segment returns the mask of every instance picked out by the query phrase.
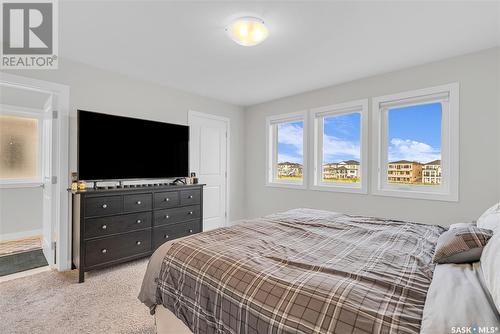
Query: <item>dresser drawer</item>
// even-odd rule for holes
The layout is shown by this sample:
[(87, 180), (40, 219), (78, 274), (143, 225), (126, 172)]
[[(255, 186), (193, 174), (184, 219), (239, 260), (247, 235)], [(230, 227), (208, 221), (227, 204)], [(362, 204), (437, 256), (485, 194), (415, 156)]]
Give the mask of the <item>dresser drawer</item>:
[(196, 189), (197, 190), (184, 190), (180, 191), (180, 204), (183, 205), (188, 205), (199, 204), (201, 199), (201, 194), (200, 190)]
[(179, 205), (179, 192), (177, 191), (170, 191), (168, 192), (163, 192), (155, 193), (154, 196), (154, 204), (155, 208), (167, 208), (174, 207)]
[(107, 196), (103, 197), (93, 197), (85, 199), (85, 216), (97, 216), (121, 213), (123, 212), (123, 201), (122, 196)]
[(85, 257), (85, 266), (91, 266), (96, 265), (148, 252), (151, 250), (151, 229), (148, 229), (139, 231), (132, 232), (116, 236), (93, 240), (86, 242)]
[(154, 211), (154, 225), (159, 225), (172, 224), (193, 219), (200, 218), (201, 214), (201, 208), (200, 205), (189, 206), (177, 208), (161, 210)]
[(124, 198), (124, 211), (127, 212), (133, 212), (151, 210), (152, 208), (152, 194), (132, 194), (130, 195), (125, 195)]
[(96, 237), (99, 237), (113, 234), (126, 232), (146, 228), (150, 228), (152, 224), (152, 212), (139, 213), (99, 218), (85, 219), (85, 239)]
[(170, 240), (197, 233), (201, 232), (201, 224), (200, 220), (196, 220), (187, 222), (173, 225), (167, 225), (156, 227), (154, 229), (154, 237), (153, 244), (155, 249), (164, 243)]

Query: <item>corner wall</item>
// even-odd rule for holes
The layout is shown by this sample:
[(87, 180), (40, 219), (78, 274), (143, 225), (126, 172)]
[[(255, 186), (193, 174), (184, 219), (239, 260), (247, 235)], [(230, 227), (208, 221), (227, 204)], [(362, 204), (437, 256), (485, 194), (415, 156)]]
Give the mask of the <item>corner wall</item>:
[[(487, 208), (500, 200), (500, 98), (499, 76), (500, 68), (500, 47), (475, 53), (346, 83), (288, 97), (249, 107), (245, 110), (246, 138), (246, 152), (245, 156), (246, 168), (246, 217), (255, 217), (290, 208), (305, 207), (323, 209), (346, 213), (402, 219), (443, 225), (474, 220)], [(357, 194), (265, 187), (266, 116), (291, 112), (360, 99), (374, 97), (444, 84), (460, 82), (460, 169), (459, 202), (449, 202), (413, 199)], [(373, 151), (373, 135), (370, 130), (369, 138), (370, 148), (369, 170), (375, 167)]]
[(230, 170), (230, 190), (228, 195), (231, 197), (230, 222), (244, 217), (244, 148), (244, 121), (243, 108), (237, 106), (181, 91), (170, 87), (154, 84), (66, 59), (60, 59), (59, 70), (30, 70), (8, 71), (8, 73), (64, 84), (70, 86), (70, 132), (69, 136), (70, 156), (70, 171), (76, 171), (77, 144), (76, 139), (76, 110), (80, 109), (118, 115), (148, 119), (179, 124), (187, 124), (187, 113), (191, 110), (228, 117), (231, 123)]

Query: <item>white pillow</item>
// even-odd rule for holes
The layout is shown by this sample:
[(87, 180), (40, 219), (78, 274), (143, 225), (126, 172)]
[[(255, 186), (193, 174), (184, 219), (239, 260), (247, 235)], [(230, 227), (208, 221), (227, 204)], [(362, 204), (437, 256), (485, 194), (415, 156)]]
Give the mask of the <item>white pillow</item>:
[(500, 312), (500, 242), (500, 233), (495, 233), (484, 248), (480, 260), (481, 266), (485, 280), (485, 284), (488, 289), (498, 311)]
[(498, 203), (493, 206), (487, 210), (478, 218), (477, 223), (477, 227), (492, 230), (495, 234), (496, 230), (500, 230), (500, 203)]
[(470, 222), (472, 223), (459, 223), (451, 224), (449, 227), (450, 231), (451, 229), (464, 228), (471, 227), (475, 227), (477, 226), (475, 222)]

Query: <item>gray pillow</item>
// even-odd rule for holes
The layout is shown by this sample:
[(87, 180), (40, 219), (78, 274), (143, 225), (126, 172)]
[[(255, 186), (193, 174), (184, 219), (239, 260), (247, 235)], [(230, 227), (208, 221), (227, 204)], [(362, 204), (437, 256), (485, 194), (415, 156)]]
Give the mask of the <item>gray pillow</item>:
[(479, 228), (474, 226), (470, 226), (466, 227), (460, 227), (451, 229), (445, 232), (439, 237), (433, 259), (433, 263), (466, 263), (479, 261), (484, 247), (493, 234), (491, 230)]

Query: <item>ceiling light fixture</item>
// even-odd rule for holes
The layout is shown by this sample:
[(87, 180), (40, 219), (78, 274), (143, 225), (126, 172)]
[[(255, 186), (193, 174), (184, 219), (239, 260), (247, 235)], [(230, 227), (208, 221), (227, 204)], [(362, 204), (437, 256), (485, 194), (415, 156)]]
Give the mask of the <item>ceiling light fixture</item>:
[(262, 19), (255, 17), (242, 17), (235, 20), (228, 25), (225, 29), (230, 38), (235, 42), (243, 46), (254, 46), (259, 44), (267, 38), (268, 34), (268, 30), (264, 23)]

